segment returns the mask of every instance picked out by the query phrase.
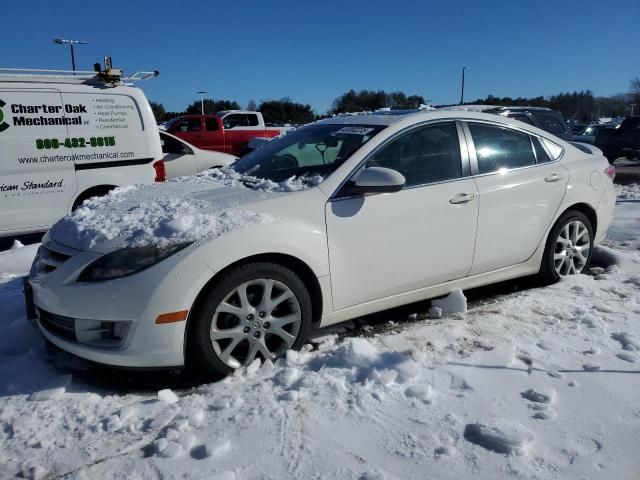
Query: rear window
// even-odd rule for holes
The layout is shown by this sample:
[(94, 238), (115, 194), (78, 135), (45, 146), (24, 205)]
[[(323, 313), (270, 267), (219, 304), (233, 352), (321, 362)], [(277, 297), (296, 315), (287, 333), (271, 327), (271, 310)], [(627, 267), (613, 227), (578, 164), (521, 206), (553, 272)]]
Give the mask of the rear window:
[(543, 113), (539, 113), (535, 112), (534, 115), (538, 123), (538, 127), (555, 135), (562, 135), (566, 133), (566, 129), (562, 122), (557, 118), (555, 116)]
[(523, 114), (509, 114), (508, 117), (515, 119), (533, 126), (533, 123), (529, 117), (527, 115)]

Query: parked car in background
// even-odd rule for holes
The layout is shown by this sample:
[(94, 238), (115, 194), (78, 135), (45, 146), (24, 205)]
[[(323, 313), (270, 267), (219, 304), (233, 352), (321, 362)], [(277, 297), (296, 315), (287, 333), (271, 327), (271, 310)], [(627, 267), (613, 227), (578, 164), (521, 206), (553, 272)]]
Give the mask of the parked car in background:
[[(175, 367), (187, 363), (205, 373), (229, 373), (258, 359), (272, 360), (302, 346), (311, 327), (322, 327), (383, 310), (469, 288), (537, 273), (548, 282), (587, 270), (594, 245), (603, 239), (612, 220), (615, 202), (614, 169), (595, 149), (589, 154), (539, 128), (506, 117), (473, 112), (439, 111), (403, 115), (334, 117), (298, 129), (267, 144), (235, 162), (231, 168), (201, 181), (190, 178), (125, 192), (96, 204), (91, 219), (112, 226), (109, 236), (77, 235), (73, 215), (48, 231), (29, 278), (43, 335), (62, 349), (97, 362), (129, 367)], [(144, 210), (159, 204), (168, 206), (147, 215)]]
[(278, 136), (287, 127), (267, 127), (260, 112), (236, 110), (220, 111), (215, 115), (188, 115), (174, 118), (165, 125), (166, 131), (201, 149), (219, 151), (237, 156), (241, 156), (249, 151), (248, 144), (251, 139), (257, 137), (264, 137), (269, 138)]
[(595, 124), (591, 124), (585, 127), (574, 135), (574, 141), (581, 142), (590, 144), (594, 144), (597, 133), (601, 130), (606, 129), (615, 129), (619, 127), (619, 123), (599, 123)]
[(480, 105), (460, 105), (440, 108), (446, 110), (458, 110), (473, 111), (496, 114), (506, 117), (515, 119), (542, 129), (566, 141), (574, 140), (573, 136), (566, 123), (563, 118), (561, 113), (544, 107), (514, 106), (506, 107), (502, 106)]
[(617, 129), (603, 129), (597, 132), (594, 144), (601, 149), (610, 162), (613, 163), (618, 158), (623, 156), (629, 159), (638, 158), (640, 155), (640, 116), (636, 116), (626, 118)]
[(154, 77), (154, 72), (142, 72), (123, 80), (120, 70), (108, 68), (101, 72), (60, 72), (1, 69), (0, 74), (0, 194), (2, 200), (0, 211), (0, 238), (44, 231), (89, 198), (106, 194), (113, 188), (138, 183), (151, 183), (165, 180), (161, 148), (154, 117), (148, 101), (142, 90), (124, 82)]
[(196, 174), (215, 167), (221, 167), (231, 165), (238, 157), (220, 152), (200, 149), (164, 131), (160, 131), (160, 136), (166, 175), (167, 179), (183, 176)]

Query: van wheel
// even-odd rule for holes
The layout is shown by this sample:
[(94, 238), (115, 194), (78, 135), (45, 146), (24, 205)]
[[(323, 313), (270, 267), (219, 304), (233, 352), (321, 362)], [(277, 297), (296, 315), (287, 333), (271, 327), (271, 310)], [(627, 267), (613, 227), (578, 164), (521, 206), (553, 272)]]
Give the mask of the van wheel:
[(230, 269), (206, 293), (195, 309), (189, 321), (186, 350), (186, 356), (190, 366), (211, 375), (228, 374), (241, 367), (251, 364), (256, 358), (273, 360), (284, 355), (288, 349), (300, 349), (306, 339), (312, 320), (311, 298), (302, 280), (292, 271), (278, 264), (265, 262), (243, 265)]
[(593, 228), (588, 218), (581, 212), (570, 210), (562, 215), (555, 224), (549, 235), (543, 256), (540, 272), (541, 279), (547, 282), (555, 282), (568, 275), (579, 274), (588, 269), (591, 258), (593, 246)]
[(116, 187), (112, 186), (101, 186), (99, 187), (95, 187), (88, 190), (79, 195), (74, 202), (72, 207), (72, 211), (74, 211), (86, 200), (95, 197), (99, 197), (107, 195), (107, 194)]

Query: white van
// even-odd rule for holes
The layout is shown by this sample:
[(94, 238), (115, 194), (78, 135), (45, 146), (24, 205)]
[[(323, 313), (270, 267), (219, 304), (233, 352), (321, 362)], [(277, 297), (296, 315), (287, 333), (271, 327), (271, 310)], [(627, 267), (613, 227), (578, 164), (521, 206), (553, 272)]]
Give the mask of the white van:
[(44, 231), (88, 198), (106, 194), (113, 187), (164, 180), (163, 156), (158, 132), (153, 114), (144, 93), (123, 81), (149, 78), (158, 72), (136, 74), (128, 79), (121, 78), (121, 71), (109, 68), (99, 72), (36, 71), (0, 69), (0, 237)]

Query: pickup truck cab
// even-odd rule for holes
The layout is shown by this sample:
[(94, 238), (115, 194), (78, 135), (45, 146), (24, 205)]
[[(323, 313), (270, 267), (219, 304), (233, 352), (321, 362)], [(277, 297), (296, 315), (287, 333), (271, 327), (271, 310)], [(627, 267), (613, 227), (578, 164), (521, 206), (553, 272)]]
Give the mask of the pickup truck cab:
[(602, 150), (606, 158), (612, 163), (619, 157), (624, 156), (630, 159), (640, 157), (640, 116), (636, 116), (626, 118), (617, 129), (603, 129), (598, 131), (595, 140), (595, 145)]
[(250, 140), (257, 137), (272, 138), (280, 135), (283, 129), (276, 127), (266, 127), (264, 120), (260, 112), (237, 110), (220, 111), (215, 115), (188, 115), (175, 118), (168, 122), (165, 128), (167, 132), (201, 149), (218, 151), (238, 156), (244, 155), (249, 151), (248, 144)]

